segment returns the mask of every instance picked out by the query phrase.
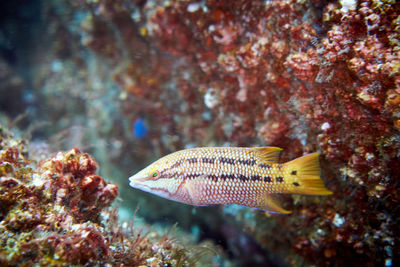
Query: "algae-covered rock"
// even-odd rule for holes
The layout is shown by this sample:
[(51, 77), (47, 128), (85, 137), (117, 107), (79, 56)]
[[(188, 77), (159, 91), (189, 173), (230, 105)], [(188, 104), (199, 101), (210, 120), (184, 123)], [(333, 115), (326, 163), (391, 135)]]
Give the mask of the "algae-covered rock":
[(75, 148), (65, 152), (59, 152), (47, 159), (37, 162), (29, 156), (25, 140), (15, 138), (6, 130), (0, 126), (0, 266), (67, 266), (75, 265), (98, 266), (132, 266), (144, 264), (150, 266), (188, 266), (197, 262), (210, 263), (214, 254), (213, 249), (205, 247), (196, 247), (188, 241), (181, 244), (169, 235), (161, 235), (149, 229), (137, 229), (131, 224), (118, 225), (117, 208), (111, 209), (110, 205), (118, 194), (118, 186), (106, 181), (103, 177), (96, 175), (97, 163), (91, 156)]

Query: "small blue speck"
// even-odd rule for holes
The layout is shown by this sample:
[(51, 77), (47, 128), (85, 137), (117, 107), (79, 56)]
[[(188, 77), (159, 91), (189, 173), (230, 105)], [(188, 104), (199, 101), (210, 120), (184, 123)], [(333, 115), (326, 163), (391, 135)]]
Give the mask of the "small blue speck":
[(143, 118), (138, 118), (133, 124), (133, 129), (132, 129), (134, 137), (141, 139), (142, 138), (146, 137), (146, 136), (148, 133), (149, 132), (147, 127), (145, 123)]

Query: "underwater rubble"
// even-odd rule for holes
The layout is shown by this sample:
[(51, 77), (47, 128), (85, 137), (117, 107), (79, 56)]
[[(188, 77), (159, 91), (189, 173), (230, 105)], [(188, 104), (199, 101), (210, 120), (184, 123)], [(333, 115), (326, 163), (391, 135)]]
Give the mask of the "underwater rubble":
[(26, 140), (16, 138), (0, 125), (0, 266), (169, 266), (191, 266), (209, 264), (217, 251), (211, 243), (201, 246), (190, 244), (190, 239), (180, 242), (171, 234), (159, 234), (148, 227), (136, 228), (132, 223), (119, 224), (116, 208), (109, 207), (118, 195), (118, 186), (108, 182), (96, 174), (98, 166), (92, 157), (74, 148), (66, 152), (59, 152), (47, 159), (37, 162), (30, 157)]

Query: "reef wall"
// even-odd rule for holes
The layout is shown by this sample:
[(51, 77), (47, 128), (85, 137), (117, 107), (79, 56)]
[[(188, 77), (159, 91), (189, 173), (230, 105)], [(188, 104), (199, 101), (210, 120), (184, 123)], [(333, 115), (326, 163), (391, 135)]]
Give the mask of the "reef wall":
[[(128, 114), (144, 114), (152, 130), (150, 137), (161, 151), (172, 151), (183, 147), (220, 144), (241, 145), (272, 145), (286, 148), (281, 158), (285, 160), (313, 151), (322, 152), (325, 182), (335, 195), (324, 199), (309, 200), (304, 197), (295, 197), (296, 201), (286, 203), (295, 213), (291, 216), (276, 216), (268, 219), (276, 222), (274, 227), (260, 227), (265, 220), (257, 217), (255, 226), (251, 220), (242, 220), (259, 242), (270, 249), (280, 251), (279, 247), (289, 248), (312, 263), (319, 264), (355, 262), (367, 264), (374, 262), (390, 266), (394, 255), (398, 256), (398, 248), (395, 244), (398, 233), (395, 226), (398, 222), (398, 194), (400, 98), (399, 61), (400, 37), (399, 4), (392, 1), (346, 1), (327, 4), (323, 1), (238, 1), (228, 4), (222, 1), (182, 1), (162, 2), (160, 7), (154, 2), (100, 1), (89, 6), (92, 11), (83, 24), (87, 34), (85, 44), (94, 51), (114, 61), (120, 57), (122, 63), (113, 78), (128, 95), (124, 105), (124, 112)], [(294, 257), (286, 256), (287, 263), (295, 263)]]
[[(355, 262), (369, 264), (373, 262), (390, 266), (394, 256), (398, 257), (398, 248), (395, 244), (398, 234), (397, 225), (398, 194), (400, 98), (399, 61), (400, 37), (399, 4), (392, 1), (347, 1), (326, 3), (322, 1), (235, 1), (229, 4), (223, 1), (175, 1), (158, 3), (147, 1), (133, 3), (129, 1), (100, 1), (89, 6), (92, 11), (83, 24), (87, 34), (84, 44), (94, 51), (114, 61), (123, 62), (114, 74), (114, 79), (127, 94), (123, 109), (126, 114), (144, 114), (151, 129), (150, 137), (162, 152), (176, 150), (183, 147), (220, 144), (241, 145), (273, 145), (285, 148), (282, 159), (287, 160), (311, 151), (320, 151), (323, 159), (322, 165), (326, 184), (335, 193), (332, 197), (310, 200), (303, 197), (294, 197), (298, 201), (286, 203), (295, 213), (291, 216), (277, 216), (267, 219), (275, 221), (275, 227), (262, 227), (265, 219), (257, 217), (256, 223), (246, 220), (241, 221), (264, 247), (279, 251), (281, 247), (290, 248), (311, 263), (319, 264)], [(287, 263), (295, 263), (295, 257), (285, 255)]]
[[(49, 24), (48, 32), (53, 38), (51, 63), (52, 69), (41, 68), (33, 80), (38, 88), (44, 88), (43, 100), (57, 111), (45, 117), (61, 128), (77, 121), (63, 117), (63, 113), (79, 110), (90, 115), (91, 135), (78, 139), (83, 144), (93, 136), (111, 144), (98, 149), (124, 173), (133, 172), (130, 162), (135, 162), (137, 170), (162, 155), (187, 147), (220, 145), (243, 146), (257, 146), (272, 145), (284, 148), (281, 159), (285, 161), (309, 152), (321, 152), (323, 176), (327, 186), (335, 195), (323, 198), (295, 196), (283, 199), (286, 208), (294, 211), (291, 216), (271, 215), (236, 207), (198, 209), (189, 216), (191, 209), (122, 188), (121, 192), (127, 204), (142, 198), (141, 209), (159, 211), (142, 213), (150, 220), (159, 220), (165, 216), (188, 229), (194, 225), (200, 227), (203, 236), (209, 233), (224, 242), (232, 257), (239, 257), (240, 252), (255, 250), (279, 255), (279, 261), (288, 264), (341, 265), (351, 262), (371, 266), (375, 264), (390, 266), (399, 259), (399, 206), (400, 134), (400, 5), (392, 0), (330, 1), (229, 1), (153, 1), (109, 0), (81, 1), (71, 3), (44, 1)], [(131, 124), (143, 120), (148, 129), (144, 136), (132, 137)], [(64, 104), (59, 95), (79, 100), (82, 105)], [(118, 84), (116, 89), (109, 79)]]

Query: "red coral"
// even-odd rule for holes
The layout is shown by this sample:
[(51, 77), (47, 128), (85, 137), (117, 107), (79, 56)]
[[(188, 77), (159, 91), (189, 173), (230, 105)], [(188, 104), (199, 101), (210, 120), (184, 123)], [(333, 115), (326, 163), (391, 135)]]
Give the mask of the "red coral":
[(50, 250), (50, 253), (54, 255), (54, 257), (64, 262), (68, 262), (71, 264), (86, 264), (109, 256), (109, 249), (106, 241), (102, 235), (96, 228), (83, 228), (78, 232), (73, 232), (60, 236), (49, 236), (42, 245), (46, 249)]
[[(258, 124), (258, 134), (267, 144), (284, 146), (288, 154), (297, 155), (303, 151), (312, 151), (314, 146), (319, 146), (327, 159), (337, 168), (342, 168), (343, 176), (356, 186), (360, 184), (366, 186), (366, 190), (357, 188), (349, 191), (343, 190), (345, 195), (354, 200), (354, 205), (346, 209), (333, 201), (328, 203), (344, 214), (346, 223), (338, 228), (337, 232), (309, 243), (304, 236), (299, 243), (308, 243), (308, 249), (295, 250), (310, 259), (321, 253), (331, 259), (343, 253), (350, 258), (352, 248), (357, 253), (376, 250), (377, 246), (367, 246), (359, 241), (365, 233), (370, 232), (368, 227), (355, 229), (353, 225), (362, 220), (348, 210), (357, 207), (365, 211), (367, 194), (377, 196), (381, 195), (379, 184), (388, 172), (388, 162), (377, 150), (377, 146), (386, 135), (393, 135), (392, 123), (397, 97), (393, 89), (387, 93), (395, 84), (392, 74), (396, 71), (396, 54), (386, 38), (395, 31), (390, 22), (395, 19), (394, 7), (385, 7), (385, 17), (367, 1), (360, 3), (360, 11), (339, 9), (333, 4), (328, 5), (324, 16), (326, 35), (321, 40), (314, 25), (319, 23), (317, 17), (304, 18), (304, 14), (310, 15), (305, 5), (273, 1), (255, 12), (247, 1), (235, 2), (234, 14), (218, 7), (220, 14), (224, 14), (222, 22), (206, 22), (210, 17), (203, 18), (203, 25), (213, 25), (206, 30), (197, 26), (198, 17), (191, 16), (184, 7), (177, 3), (166, 9), (162, 9), (163, 20), (153, 15), (150, 21), (151, 27), (184, 27), (191, 30), (196, 39), (186, 39), (182, 47), (157, 42), (166, 37), (163, 31), (154, 32), (153, 41), (159, 44), (160, 49), (192, 59), (194, 49), (196, 55), (212, 52), (217, 55), (219, 68), (211, 61), (201, 61), (201, 69), (222, 81), (218, 87), (211, 86), (206, 76), (200, 81), (206, 89), (210, 87), (219, 100), (208, 106), (217, 111), (229, 114), (239, 123), (227, 124), (228, 119), (222, 115), (221, 125), (236, 133), (228, 136), (231, 141), (240, 143), (244, 138), (254, 136), (251, 128)], [(181, 21), (177, 20), (167, 26), (169, 16), (176, 17), (178, 13), (191, 19)], [(337, 252), (336, 242), (348, 242), (346, 249)], [(329, 249), (324, 251), (316, 245), (319, 241), (328, 245)], [(338, 180), (335, 187), (339, 202), (341, 191)], [(307, 218), (311, 221), (319, 221), (318, 216), (309, 214)], [(212, 15), (216, 7), (209, 2), (207, 8)], [(214, 46), (208, 44), (209, 36), (213, 36)], [(327, 221), (325, 228), (329, 228), (329, 221), (333, 221), (334, 216)], [(241, 21), (242, 17), (248, 17), (249, 21)], [(257, 27), (249, 28), (255, 22)], [(246, 9), (240, 8), (249, 4)], [(340, 241), (335, 237), (340, 235)]]
[[(112, 211), (106, 209), (116, 197), (118, 186), (107, 182), (103, 178), (95, 174), (97, 163), (87, 153), (81, 153), (76, 147), (67, 152), (60, 152), (51, 158), (40, 162), (40, 168), (36, 169), (34, 161), (25, 160), (26, 154), (20, 153), (25, 150), (24, 143), (13, 139), (5, 133), (0, 124), (0, 158), (2, 175), (0, 181), (0, 266), (22, 266), (36, 264), (51, 266), (84, 265), (112, 265), (137, 266), (146, 263), (147, 258), (153, 258), (159, 263), (170, 265), (178, 259), (186, 264), (189, 260), (186, 255), (182, 255), (182, 249), (165, 236), (162, 240), (151, 240), (138, 234), (132, 227), (121, 229), (117, 215), (117, 208)], [(103, 221), (99, 216), (102, 211)]]
[(42, 161), (39, 166), (41, 171), (45, 173), (48, 178), (46, 186), (56, 198), (55, 199), (56, 203), (62, 205), (67, 205), (73, 215), (78, 221), (95, 220), (101, 210), (106, 207), (116, 198), (119, 186), (106, 183), (103, 178), (94, 174), (97, 168), (97, 163), (86, 153), (81, 153), (78, 148), (74, 148), (65, 153), (59, 152), (50, 160)]
[[(260, 137), (259, 145), (277, 145), (285, 148), (284, 158), (293, 158), (306, 152), (321, 150), (322, 164), (328, 187), (336, 193), (317, 208), (315, 204), (306, 213), (299, 203), (296, 207), (305, 226), (297, 228), (299, 217), (276, 219), (285, 229), (277, 229), (276, 237), (254, 230), (260, 240), (274, 240), (279, 243), (289, 242), (296, 252), (317, 265), (327, 265), (330, 261), (337, 264), (353, 261), (363, 264), (375, 260), (382, 246), (393, 246), (380, 237), (390, 240), (397, 235), (385, 228), (388, 224), (393, 230), (393, 222), (382, 217), (375, 220), (376, 207), (382, 208), (384, 214), (391, 214), (400, 196), (396, 192), (398, 187), (392, 166), (398, 169), (398, 155), (394, 152), (400, 142), (397, 131), (400, 127), (398, 102), (400, 98), (399, 80), (398, 3), (362, 0), (350, 9), (331, 3), (327, 5), (322, 1), (252, 1), (240, 0), (227, 4), (222, 1), (206, 1), (191, 9), (186, 1), (175, 1), (151, 10), (143, 9), (145, 15), (138, 23), (145, 29), (137, 32), (152, 45), (141, 47), (140, 52), (150, 57), (133, 57), (128, 60), (131, 65), (116, 75), (116, 81), (133, 98), (127, 98), (123, 109), (131, 119), (137, 117), (137, 113), (148, 115), (151, 124), (155, 129), (149, 140), (162, 150), (176, 150), (189, 143), (204, 145), (227, 142), (237, 145), (248, 145), (255, 142), (254, 137)], [(135, 54), (134, 44), (143, 41), (130, 39), (127, 34), (124, 39), (128, 54)], [(101, 0), (109, 12), (118, 15), (121, 11)], [(98, 186), (90, 177), (85, 183), (90, 191)], [(381, 196), (386, 192), (389, 197), (383, 202)], [(384, 262), (386, 255), (379, 258), (379, 265)], [(155, 46), (161, 53), (150, 53)], [(123, 26), (118, 24), (121, 33), (125, 32)], [(285, 236), (284, 241), (278, 241), (277, 237)], [(271, 249), (270, 242), (261, 242)], [(378, 232), (382, 235), (376, 238), (371, 237)], [(133, 23), (126, 21), (125, 28)]]
[(56, 173), (63, 174), (70, 174), (75, 177), (80, 178), (86, 175), (94, 174), (98, 166), (96, 162), (86, 153), (82, 154), (77, 148), (74, 148), (69, 151), (65, 153), (60, 152), (54, 156), (51, 160), (44, 161), (40, 163), (39, 167), (44, 171), (49, 170)]
[(306, 81), (313, 82), (317, 73), (318, 69), (317, 64), (318, 63), (311, 59), (313, 59), (315, 52), (311, 52), (311, 49), (309, 53), (303, 53), (293, 54), (287, 57), (285, 64), (285, 65), (293, 70), (296, 77), (302, 81)]
[[(98, 165), (88, 154), (82, 153), (76, 148), (66, 152), (60, 152), (50, 159), (41, 162), (38, 171), (33, 170), (21, 152), (25, 150), (22, 142), (14, 141), (0, 131), (0, 161), (3, 165), (4, 176), (0, 177), (0, 243), (2, 251), (9, 249), (7, 240), (13, 238), (14, 246), (11, 250), (18, 250), (13, 257), (4, 257), (3, 252), (0, 253), (0, 265), (20, 265), (27, 260), (51, 265), (46, 258), (50, 256), (66, 264), (86, 264), (91, 261), (105, 258), (109, 256), (108, 244), (98, 227), (88, 227), (84, 225), (90, 222), (95, 226), (99, 221), (99, 215), (102, 210), (108, 207), (117, 196), (118, 186), (107, 182), (101, 177), (94, 174)], [(34, 236), (38, 234), (43, 234), (45, 238)], [(57, 232), (66, 233), (60, 236)], [(72, 227), (76, 231), (71, 231)]]

